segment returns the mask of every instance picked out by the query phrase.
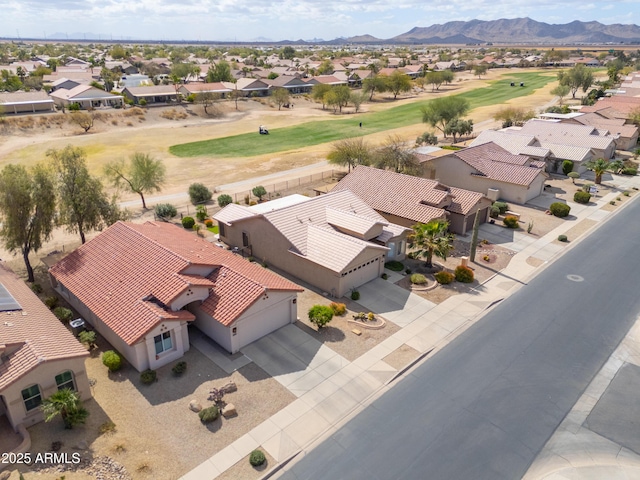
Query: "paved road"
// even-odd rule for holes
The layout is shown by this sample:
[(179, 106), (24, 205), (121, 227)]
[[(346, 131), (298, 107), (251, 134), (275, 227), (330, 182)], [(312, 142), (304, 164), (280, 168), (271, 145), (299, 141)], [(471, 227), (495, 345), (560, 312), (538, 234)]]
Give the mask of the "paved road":
[(313, 450), (287, 468), (280, 479), (367, 479), (492, 480), (521, 478), (537, 454), (632, 325), (640, 310), (640, 297), (637, 293), (639, 234), (640, 202), (634, 202), (513, 295), (501, 303), (481, 320)]

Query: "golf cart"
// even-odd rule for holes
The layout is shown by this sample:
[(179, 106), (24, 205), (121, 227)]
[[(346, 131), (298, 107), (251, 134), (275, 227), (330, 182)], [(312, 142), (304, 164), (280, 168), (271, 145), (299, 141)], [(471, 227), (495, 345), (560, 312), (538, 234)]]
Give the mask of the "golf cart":
[(264, 135), (268, 135), (269, 133), (268, 129), (264, 126), (263, 125), (259, 126), (259, 134)]

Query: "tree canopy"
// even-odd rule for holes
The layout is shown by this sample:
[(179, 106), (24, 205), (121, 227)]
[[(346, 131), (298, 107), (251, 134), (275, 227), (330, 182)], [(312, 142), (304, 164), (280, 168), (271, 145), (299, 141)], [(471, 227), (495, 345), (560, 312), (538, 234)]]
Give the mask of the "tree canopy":
[(330, 152), (327, 156), (330, 163), (344, 166), (348, 166), (348, 170), (357, 165), (368, 165), (372, 159), (373, 150), (362, 137), (344, 139), (334, 143)]
[(155, 192), (160, 191), (165, 181), (166, 169), (161, 160), (155, 160), (148, 154), (136, 152), (131, 156), (129, 163), (123, 160), (111, 162), (106, 165), (104, 171), (106, 176), (108, 177), (115, 187), (125, 186), (130, 191), (140, 195), (144, 209), (147, 209), (144, 193)]
[(445, 130), (447, 123), (454, 119), (465, 115), (470, 110), (470, 104), (466, 99), (455, 96), (436, 98), (428, 103), (420, 109), (423, 115), (423, 122), (429, 124), (433, 127), (439, 129), (446, 136)]
[(417, 257), (423, 257), (427, 266), (432, 268), (432, 260), (434, 255), (445, 260), (453, 249), (453, 245), (454, 235), (448, 232), (449, 221), (441, 219), (437, 219), (426, 223), (418, 223), (412, 227), (413, 231), (409, 238), (409, 242), (411, 246), (418, 249), (414, 252)]
[(394, 94), (394, 99), (396, 99), (398, 94), (410, 91), (412, 87), (411, 81), (410, 77), (406, 74), (396, 70), (391, 75), (387, 77), (386, 81), (387, 85), (387, 90)]
[(576, 92), (581, 88), (585, 94), (594, 82), (593, 72), (583, 64), (578, 64), (567, 71), (562, 71), (558, 73), (558, 78), (560, 85), (565, 85), (569, 87), (573, 98), (575, 99)]

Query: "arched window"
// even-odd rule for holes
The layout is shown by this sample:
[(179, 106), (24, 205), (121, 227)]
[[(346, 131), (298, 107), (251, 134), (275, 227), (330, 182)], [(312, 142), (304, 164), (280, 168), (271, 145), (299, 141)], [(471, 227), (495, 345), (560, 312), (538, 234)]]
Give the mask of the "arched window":
[(59, 390), (68, 389), (72, 390), (76, 390), (72, 372), (70, 371), (67, 371), (55, 376), (56, 384)]

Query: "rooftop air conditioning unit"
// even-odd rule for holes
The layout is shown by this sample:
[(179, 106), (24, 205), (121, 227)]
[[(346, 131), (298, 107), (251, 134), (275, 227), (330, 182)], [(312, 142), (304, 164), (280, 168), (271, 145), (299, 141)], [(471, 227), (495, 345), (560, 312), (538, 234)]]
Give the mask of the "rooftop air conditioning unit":
[(495, 201), (497, 201), (499, 199), (500, 195), (500, 190), (495, 188), (488, 188), (487, 196), (490, 200)]

